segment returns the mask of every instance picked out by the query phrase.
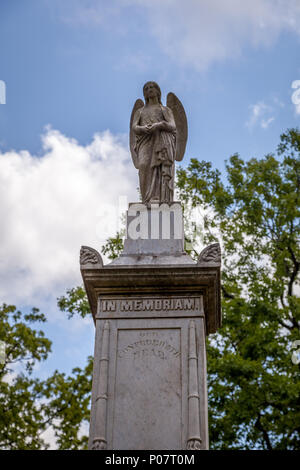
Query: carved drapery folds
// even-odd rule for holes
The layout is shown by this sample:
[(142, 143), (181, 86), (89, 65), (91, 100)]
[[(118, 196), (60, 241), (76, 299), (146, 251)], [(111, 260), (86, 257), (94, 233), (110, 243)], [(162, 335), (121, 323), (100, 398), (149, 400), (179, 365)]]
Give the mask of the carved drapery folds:
[(196, 342), (196, 328), (194, 320), (191, 320), (189, 324), (189, 345), (188, 368), (189, 379), (188, 386), (188, 429), (187, 450), (200, 450), (201, 446), (200, 421), (200, 398), (199, 393), (198, 370), (198, 360)]
[(221, 251), (220, 244), (218, 243), (214, 243), (205, 248), (200, 254), (198, 260), (197, 264), (202, 266), (211, 265), (216, 266), (220, 266), (221, 262)]
[(157, 83), (151, 81), (146, 83), (143, 88), (145, 103), (140, 99), (136, 100), (131, 114), (130, 125), (130, 149), (134, 166), (139, 170), (140, 190), (143, 204), (162, 202), (172, 202), (174, 190), (175, 162), (183, 159), (187, 141), (188, 129), (186, 114), (182, 104), (174, 93), (168, 93), (167, 100), (167, 106), (163, 106), (161, 100), (161, 90)]
[(109, 352), (109, 336), (110, 328), (109, 321), (106, 321), (103, 328), (102, 339), (100, 362), (100, 367), (98, 387), (98, 391), (96, 399), (96, 421), (95, 436), (93, 440), (92, 446), (92, 450), (105, 450), (107, 447), (106, 428), (107, 416), (108, 384), (108, 374)]
[(102, 258), (99, 252), (96, 250), (90, 247), (86, 246), (82, 246), (80, 252), (80, 266), (84, 268), (89, 267), (89, 265), (92, 265), (92, 267), (103, 267), (103, 263)]

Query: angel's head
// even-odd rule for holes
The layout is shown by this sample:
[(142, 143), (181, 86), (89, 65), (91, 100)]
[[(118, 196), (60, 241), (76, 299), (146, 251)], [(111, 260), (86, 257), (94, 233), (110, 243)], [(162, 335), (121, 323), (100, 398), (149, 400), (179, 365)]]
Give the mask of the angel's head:
[(152, 81), (150, 81), (146, 83), (143, 88), (143, 92), (146, 104), (149, 102), (149, 98), (152, 97), (156, 93), (158, 100), (158, 101), (161, 105), (161, 91), (159, 86), (156, 82)]

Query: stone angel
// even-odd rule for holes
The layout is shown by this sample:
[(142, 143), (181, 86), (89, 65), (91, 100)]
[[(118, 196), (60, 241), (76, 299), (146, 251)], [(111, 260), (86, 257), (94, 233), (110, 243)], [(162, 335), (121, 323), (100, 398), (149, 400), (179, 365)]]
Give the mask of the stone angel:
[(187, 118), (182, 104), (175, 94), (171, 93), (167, 94), (167, 106), (163, 106), (161, 102), (161, 90), (157, 83), (151, 81), (146, 83), (143, 88), (145, 103), (140, 99), (136, 100), (131, 114), (130, 127), (130, 149), (134, 165), (139, 171), (140, 192), (143, 204), (169, 202), (173, 202), (175, 167), (175, 161), (182, 161), (185, 152), (187, 137)]

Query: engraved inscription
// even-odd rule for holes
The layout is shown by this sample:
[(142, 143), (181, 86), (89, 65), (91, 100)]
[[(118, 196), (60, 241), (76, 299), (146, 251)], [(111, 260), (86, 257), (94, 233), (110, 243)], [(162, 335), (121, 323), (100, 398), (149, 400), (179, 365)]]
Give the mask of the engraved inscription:
[(151, 349), (145, 349), (134, 351), (134, 359), (144, 358), (147, 357), (152, 356), (157, 357), (164, 360), (165, 358), (166, 360), (165, 352), (160, 350), (156, 350), (153, 348)]
[[(133, 329), (128, 328), (124, 329), (118, 329), (114, 397), (112, 449), (152, 449), (182, 449), (182, 385), (180, 328), (142, 328)], [(168, 431), (172, 428), (172, 434)]]
[(142, 311), (166, 311), (189, 310), (200, 310), (200, 298), (196, 297), (184, 297), (182, 298), (159, 298), (125, 299), (110, 299), (108, 300), (100, 299), (100, 307), (102, 312), (113, 312), (117, 311), (124, 312), (135, 311), (133, 312)]
[(162, 359), (167, 359), (167, 353), (176, 357), (180, 355), (179, 351), (171, 345), (166, 342), (167, 341), (156, 339), (143, 339), (130, 344), (118, 352), (118, 357), (121, 358), (128, 354), (132, 353), (134, 358), (140, 357), (140, 358), (149, 356), (151, 355), (156, 356)]

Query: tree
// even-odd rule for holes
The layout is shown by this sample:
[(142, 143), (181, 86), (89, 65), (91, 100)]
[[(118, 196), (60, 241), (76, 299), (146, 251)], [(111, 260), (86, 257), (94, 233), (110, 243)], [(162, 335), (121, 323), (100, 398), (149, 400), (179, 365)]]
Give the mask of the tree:
[(228, 183), (222, 183), (220, 172), (212, 169), (211, 164), (192, 159), (186, 169), (181, 168), (177, 173), (181, 200), (194, 206), (199, 204), (207, 211), (205, 237), (206, 243), (216, 240), (215, 234), (216, 228), (222, 241), (223, 256), (222, 277), (222, 297), (223, 325), (219, 332), (208, 339), (208, 375), (211, 448), (221, 449), (234, 448), (241, 449), (300, 449), (300, 393), (299, 366), (291, 361), (293, 341), (299, 340), (300, 305), (299, 290), (300, 251), (300, 134), (298, 129), (289, 129), (281, 138), (276, 157), (271, 154), (260, 160), (253, 158), (245, 162), (237, 154), (232, 156), (226, 166)]
[(80, 432), (82, 424), (89, 421), (89, 412), (91, 385), (92, 357), (88, 358), (85, 369), (75, 368), (70, 376), (56, 370), (53, 375), (44, 381), (33, 377), (34, 368), (37, 363), (46, 359), (51, 351), (51, 341), (45, 337), (43, 331), (34, 329), (32, 325), (38, 323), (43, 323), (47, 320), (35, 307), (30, 314), (23, 314), (13, 306), (4, 305), (0, 309), (0, 338), (6, 350), (2, 350), (0, 366), (0, 449), (47, 449), (48, 445), (43, 435), (51, 426), (56, 439), (58, 449), (79, 449), (87, 447), (87, 437)]

